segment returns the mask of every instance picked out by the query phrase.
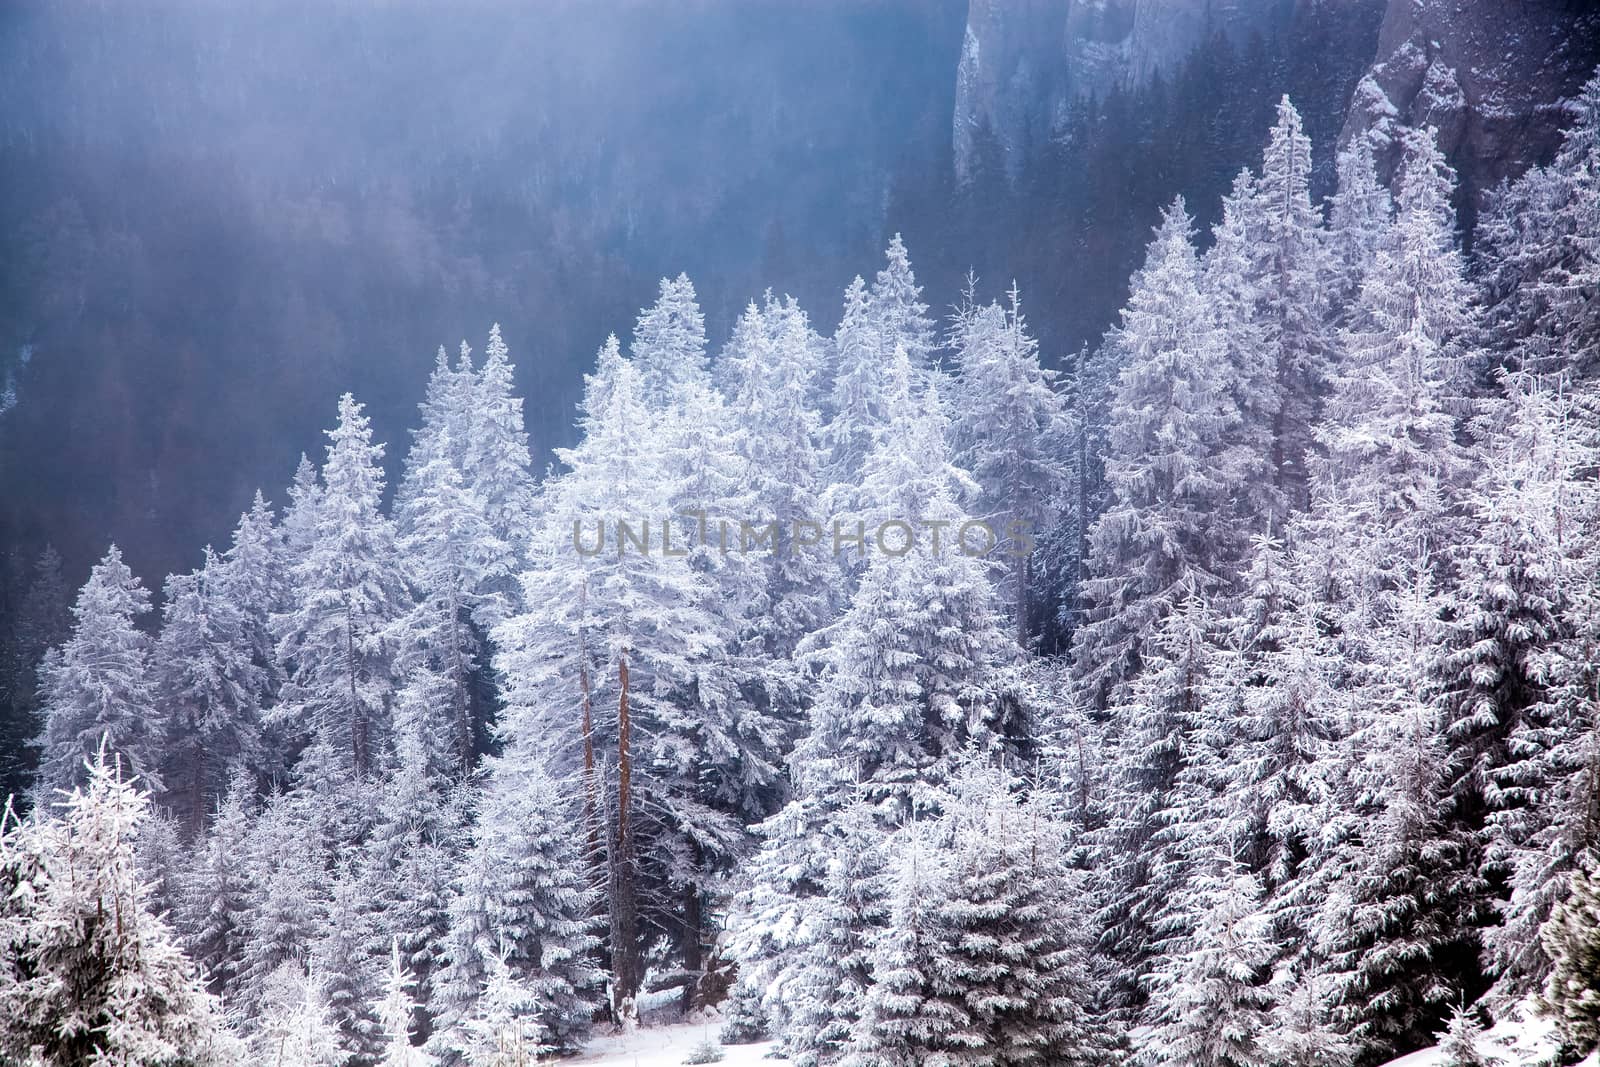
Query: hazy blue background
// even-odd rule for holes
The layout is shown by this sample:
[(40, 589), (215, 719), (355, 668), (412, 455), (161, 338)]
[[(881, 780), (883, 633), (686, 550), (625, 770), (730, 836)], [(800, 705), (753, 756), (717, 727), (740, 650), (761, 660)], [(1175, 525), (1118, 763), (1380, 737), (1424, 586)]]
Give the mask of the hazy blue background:
[(850, 276), (874, 271), (887, 235), (903, 229), (930, 305), (948, 308), (969, 265), (998, 293), (1016, 276), (1049, 358), (1069, 354), (1109, 325), (1160, 205), (1181, 190), (1205, 220), (1237, 168), (1256, 160), (1279, 91), (1295, 92), (1325, 165), (1350, 87), (1371, 55), (1381, 2), (1324, 5), (1248, 42), (1214, 42), (1154, 85), (1097, 102), (1071, 118), (1065, 143), (1041, 150), (1012, 185), (981, 154), (974, 184), (954, 187), (950, 151), (955, 73), (967, 8), (963, 0), (480, 3), (60, 0), (0, 4), (0, 391), (13, 380), (18, 404), (0, 417), (0, 553), (20, 562), (54, 541), (76, 583), (113, 538), (147, 582), (197, 563), (205, 541), (222, 541), (258, 484), (277, 502), (302, 449), (319, 454), (341, 390), (354, 390), (398, 461), (436, 346), (481, 341), (498, 319), (516, 358), (535, 446), (542, 452), (566, 440), (582, 373), (607, 332), (625, 334), (661, 274), (688, 271), (699, 287), (715, 346), (745, 301), (767, 286), (794, 293), (827, 331)]

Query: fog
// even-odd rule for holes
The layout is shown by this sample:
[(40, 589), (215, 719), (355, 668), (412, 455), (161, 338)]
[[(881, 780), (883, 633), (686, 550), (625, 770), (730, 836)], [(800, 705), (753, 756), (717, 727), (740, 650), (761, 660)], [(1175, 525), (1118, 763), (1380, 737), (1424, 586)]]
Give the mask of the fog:
[(20, 568), (50, 542), (62, 552), (74, 585), (114, 539), (149, 580), (196, 565), (200, 546), (223, 539), (257, 487), (279, 505), (300, 452), (319, 455), (342, 390), (367, 403), (394, 475), (436, 347), (481, 344), (496, 321), (512, 348), (536, 454), (568, 441), (582, 376), (607, 333), (626, 335), (662, 276), (691, 275), (716, 348), (744, 304), (767, 289), (796, 296), (820, 330), (832, 330), (850, 277), (876, 271), (889, 236), (903, 232), (928, 304), (944, 316), (975, 269), (985, 298), (1020, 283), (1047, 363), (1062, 365), (1113, 323), (1162, 204), (1182, 192), (1195, 207), (1202, 240), (1237, 169), (1256, 160), (1279, 93), (1293, 91), (1314, 141), (1319, 195), (1331, 186), (1331, 152), (1351, 89), (1370, 58), (1382, 4), (1313, 5), (1245, 40), (1214, 39), (1171, 71), (1065, 114), (1057, 139), (1018, 157), (980, 128), (965, 183), (956, 183), (950, 143), (965, 0), (856, 2), (536, 3), (117, 3), (8, 4), (0, 15), (0, 396), (0, 547), (20, 588)]
[(563, 441), (585, 369), (608, 331), (625, 332), (663, 274), (691, 273), (718, 337), (744, 302), (769, 286), (796, 294), (826, 323), (850, 274), (870, 268), (883, 231), (890, 186), (903, 168), (934, 169), (947, 145), (955, 60), (964, 4), (732, 4), (84, 3), (6, 5), (0, 27), (0, 376), (14, 381), (17, 405), (0, 418), (1, 541), (33, 550), (53, 540), (77, 574), (115, 538), (143, 574), (189, 567), (199, 544), (223, 538), (257, 486), (279, 500), (300, 450), (318, 453), (339, 392), (349, 388), (368, 403), (392, 463), (401, 455), (436, 345), (481, 344), (498, 320), (515, 355), (537, 449)]

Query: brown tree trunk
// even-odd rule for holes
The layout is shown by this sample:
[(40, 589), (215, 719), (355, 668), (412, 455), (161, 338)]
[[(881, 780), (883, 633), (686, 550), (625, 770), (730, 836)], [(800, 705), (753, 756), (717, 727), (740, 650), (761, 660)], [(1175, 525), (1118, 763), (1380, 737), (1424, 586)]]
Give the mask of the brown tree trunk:
[(618, 741), (619, 763), (618, 797), (619, 803), (618, 834), (619, 841), (629, 842), (631, 833), (630, 816), (631, 790), (631, 724), (629, 702), (629, 674), (625, 651), (619, 655), (619, 700)]
[(591, 688), (587, 663), (583, 661), (580, 665), (580, 679), (582, 720), (581, 724), (584, 762), (584, 799), (585, 819), (589, 842), (589, 855), (597, 858), (600, 854), (596, 767), (593, 739)]
[[(701, 939), (703, 927), (703, 907), (701, 894), (697, 885), (693, 884), (686, 887), (684, 898), (684, 925), (682, 941), (684, 968), (694, 979), (684, 986), (682, 998), (682, 1009), (686, 1014), (694, 1009), (704, 970), (704, 951)], [(696, 849), (696, 867), (700, 858)]]
[(619, 658), (619, 686), (617, 818), (610, 855), (611, 913), (610, 917), (613, 981), (613, 1010), (619, 1021), (633, 1016), (642, 978), (642, 962), (639, 954), (634, 852), (631, 815), (631, 727), (629, 703), (629, 679), (626, 655), (624, 651)]

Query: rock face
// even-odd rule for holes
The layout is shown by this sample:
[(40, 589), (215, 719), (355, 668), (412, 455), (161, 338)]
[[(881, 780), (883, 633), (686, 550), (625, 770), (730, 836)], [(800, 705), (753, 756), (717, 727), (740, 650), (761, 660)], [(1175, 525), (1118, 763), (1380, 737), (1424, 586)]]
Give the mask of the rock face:
[(1392, 164), (1394, 126), (1432, 125), (1438, 128), (1441, 147), (1459, 170), (1468, 197), (1550, 155), (1567, 121), (1561, 103), (1578, 91), (1600, 61), (1600, 8), (1584, 0), (1390, 0), (1380, 32), (1377, 57), (1353, 99), (1341, 141), (1369, 135), (1386, 165)]
[(1103, 94), (1117, 85), (1140, 85), (1158, 70), (1177, 64), (1212, 31), (1242, 38), (1254, 30), (1267, 30), (1293, 9), (1294, 0), (972, 0), (959, 69), (953, 134), (958, 175), (966, 176), (976, 140), (985, 126), (996, 137), (1013, 174), (1033, 146), (1049, 137), (1067, 104), (1080, 94)]
[[(1600, 60), (1600, 5), (1591, 0), (1387, 0), (1376, 53), (1350, 108), (1341, 141), (1369, 134), (1381, 149), (1391, 145), (1395, 124), (1439, 126), (1442, 147), (1459, 169), (1469, 196), (1549, 155), (1565, 122), (1560, 102), (1576, 93)], [(986, 128), (997, 140), (1012, 175), (1060, 123), (1065, 106), (1078, 96), (1145, 82), (1156, 70), (1171, 69), (1215, 30), (1241, 40), (1253, 32), (1268, 34), (1287, 25), (1297, 11), (1350, 0), (971, 0), (958, 74), (953, 133), (957, 176), (968, 175), (978, 139)]]

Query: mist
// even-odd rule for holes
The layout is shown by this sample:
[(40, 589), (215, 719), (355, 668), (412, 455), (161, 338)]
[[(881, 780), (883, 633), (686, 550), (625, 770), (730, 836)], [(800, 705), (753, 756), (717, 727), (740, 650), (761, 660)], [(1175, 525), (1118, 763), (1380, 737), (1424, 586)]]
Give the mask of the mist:
[(69, 3), (6, 4), (0, 26), (0, 379), (15, 382), (16, 407), (0, 416), (0, 540), (31, 553), (54, 542), (76, 574), (114, 538), (142, 573), (193, 566), (197, 545), (222, 538), (258, 486), (278, 499), (301, 450), (318, 455), (335, 396), (348, 388), (369, 404), (392, 463), (399, 459), (436, 346), (481, 345), (496, 320), (515, 351), (537, 450), (568, 442), (582, 375), (607, 333), (626, 329), (661, 277), (687, 271), (699, 286), (714, 335), (723, 336), (740, 308), (768, 287), (802, 298), (826, 325), (846, 283), (881, 247), (890, 190), (903, 171), (937, 169), (946, 145), (964, 4), (474, 3), (457, 8), (407, 3)]

